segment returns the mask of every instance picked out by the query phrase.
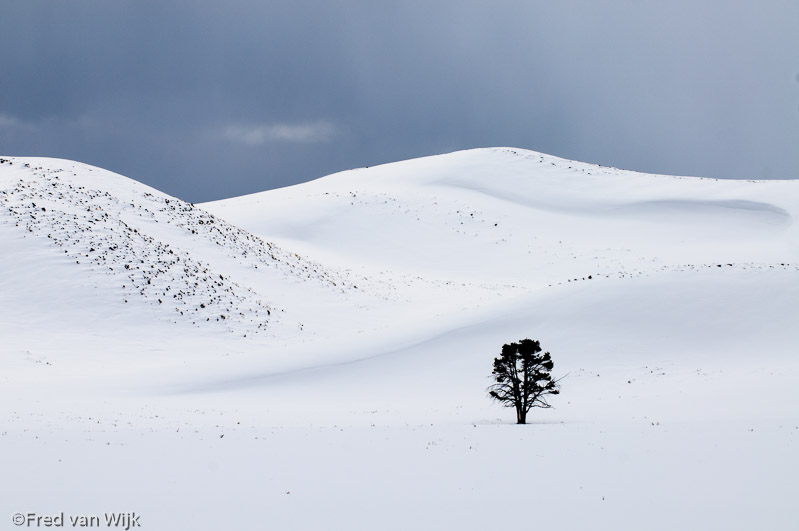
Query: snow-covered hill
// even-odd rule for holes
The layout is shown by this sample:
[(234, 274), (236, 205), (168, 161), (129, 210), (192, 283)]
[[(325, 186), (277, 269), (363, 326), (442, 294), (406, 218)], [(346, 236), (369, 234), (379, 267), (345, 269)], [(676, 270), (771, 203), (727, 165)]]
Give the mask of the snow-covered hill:
[[(194, 206), (111, 172), (65, 160), (5, 156), (0, 161), (0, 458), (0, 512), (70, 515), (136, 510), (147, 529), (285, 528), (290, 529), (480, 529), (497, 525), (497, 506), (520, 508), (503, 515), (506, 525), (527, 526), (533, 513), (538, 524), (571, 529), (792, 529), (797, 488), (799, 424), (795, 383), (799, 377), (799, 181), (735, 181), (649, 175), (569, 161), (520, 149), (492, 147), (343, 172), (296, 186)], [(553, 355), (556, 376), (566, 376), (552, 410), (531, 411), (529, 426), (512, 426), (513, 415), (486, 399), (491, 363), (503, 343), (531, 336)], [(529, 477), (548, 478), (544, 487), (528, 490)]]
[(642, 174), (565, 160), (529, 151), (504, 148), (465, 151), (344, 172), (296, 186), (201, 205), (204, 209), (248, 230), (325, 257), (332, 263), (357, 264), (443, 278), (538, 287), (592, 274), (602, 276), (729, 263), (759, 267), (799, 261), (798, 233), (793, 218), (799, 210), (796, 181), (727, 181)]

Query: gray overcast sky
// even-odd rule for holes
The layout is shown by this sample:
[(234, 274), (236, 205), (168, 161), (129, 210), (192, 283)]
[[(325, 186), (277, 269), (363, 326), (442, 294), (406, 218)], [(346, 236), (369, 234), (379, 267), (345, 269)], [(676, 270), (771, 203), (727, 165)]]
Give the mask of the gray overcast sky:
[(4, 0), (0, 38), (0, 154), (53, 156), (80, 160), (113, 170), (190, 201), (206, 201), (303, 182), (340, 170), (473, 147), (514, 146), (584, 161), (644, 171), (735, 178), (799, 178), (799, 1), (781, 1), (500, 1), (415, 1), (95, 0)]

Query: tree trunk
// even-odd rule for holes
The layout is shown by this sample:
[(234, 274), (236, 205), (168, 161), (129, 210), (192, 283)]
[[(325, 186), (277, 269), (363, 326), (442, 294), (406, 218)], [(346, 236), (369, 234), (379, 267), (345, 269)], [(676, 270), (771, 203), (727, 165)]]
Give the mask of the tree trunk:
[(526, 412), (521, 407), (517, 407), (517, 424), (526, 424)]

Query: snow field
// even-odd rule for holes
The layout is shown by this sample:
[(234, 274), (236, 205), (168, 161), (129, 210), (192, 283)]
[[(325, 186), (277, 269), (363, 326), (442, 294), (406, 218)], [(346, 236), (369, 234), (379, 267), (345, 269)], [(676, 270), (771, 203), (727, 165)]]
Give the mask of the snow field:
[[(746, 182), (645, 175), (585, 164), (511, 148), (476, 150), (346, 172), (297, 186), (203, 205), (191, 205), (109, 172), (68, 161), (4, 157), (0, 167), (0, 368), (0, 490), (0, 518), (21, 512), (81, 514), (136, 510), (145, 529), (481, 529), (498, 525), (556, 525), (564, 529), (793, 529), (799, 419), (797, 412), (799, 259), (795, 222), (799, 205), (796, 182)], [(554, 356), (556, 377), (565, 376), (553, 409), (532, 411), (529, 426), (513, 426), (513, 414), (486, 399), (491, 362), (504, 342), (535, 338)], [(223, 308), (231, 319), (201, 321)], [(163, 296), (183, 290), (185, 304)]]

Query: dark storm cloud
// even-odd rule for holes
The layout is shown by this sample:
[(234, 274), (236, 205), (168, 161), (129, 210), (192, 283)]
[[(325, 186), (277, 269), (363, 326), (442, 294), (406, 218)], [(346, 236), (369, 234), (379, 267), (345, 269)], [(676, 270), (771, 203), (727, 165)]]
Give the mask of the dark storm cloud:
[(14, 1), (4, 7), (0, 47), (0, 153), (57, 156), (81, 160), (112, 169), (189, 200), (198, 201), (246, 193), (312, 179), (337, 170), (470, 147), (512, 145), (587, 161), (647, 171), (737, 178), (799, 176), (799, 75), (799, 6), (794, 2), (463, 2), (275, 2), (269, 1)]

